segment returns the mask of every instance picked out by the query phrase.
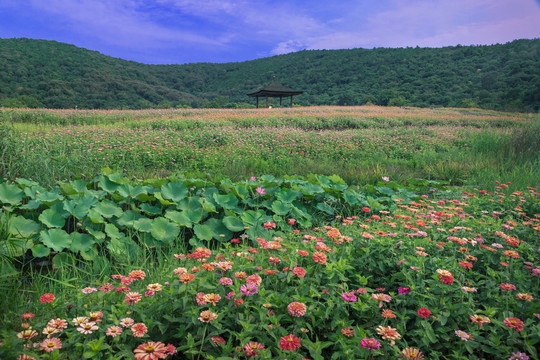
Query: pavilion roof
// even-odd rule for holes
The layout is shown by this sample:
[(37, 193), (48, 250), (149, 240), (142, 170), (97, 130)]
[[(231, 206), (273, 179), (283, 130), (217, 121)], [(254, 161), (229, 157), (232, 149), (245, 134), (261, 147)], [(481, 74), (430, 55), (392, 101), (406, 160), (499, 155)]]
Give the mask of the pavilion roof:
[(255, 92), (247, 94), (249, 96), (260, 96), (277, 97), (297, 95), (304, 93), (301, 91), (294, 90), (279, 83), (274, 80), (271, 83), (259, 90)]

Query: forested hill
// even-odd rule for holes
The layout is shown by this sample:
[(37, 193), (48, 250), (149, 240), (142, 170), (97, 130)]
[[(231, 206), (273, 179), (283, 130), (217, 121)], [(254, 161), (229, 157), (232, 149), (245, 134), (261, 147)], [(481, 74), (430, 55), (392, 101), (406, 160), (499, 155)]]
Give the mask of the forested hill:
[(254, 104), (254, 99), (245, 95), (269, 83), (275, 74), (277, 82), (305, 92), (294, 98), (295, 105), (361, 105), (369, 102), (381, 105), (440, 106), (476, 106), (494, 109), (535, 112), (540, 111), (540, 40), (518, 40), (502, 45), (480, 46), (461, 46), (438, 48), (388, 48), (337, 50), (310, 50), (237, 63), (198, 63), (179, 65), (149, 65), (114, 58), (68, 44), (52, 41), (19, 38), (15, 39), (0, 39), (0, 105), (57, 108), (135, 108), (188, 106), (195, 107), (231, 107), (246, 103)]

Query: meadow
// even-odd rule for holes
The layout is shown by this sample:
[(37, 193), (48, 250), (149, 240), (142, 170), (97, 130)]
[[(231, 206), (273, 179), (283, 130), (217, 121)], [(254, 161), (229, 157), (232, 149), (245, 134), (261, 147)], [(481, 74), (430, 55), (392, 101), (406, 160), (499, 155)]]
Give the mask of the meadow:
[(119, 111), (44, 110), (2, 110), (0, 128), (3, 143), (0, 155), (0, 170), (4, 178), (13, 179), (19, 177), (31, 178), (45, 185), (52, 185), (58, 180), (71, 177), (92, 176), (107, 166), (130, 176), (144, 178), (182, 173), (196, 173), (200, 176), (224, 175), (234, 181), (265, 174), (277, 176), (319, 174), (340, 176), (349, 183), (373, 184), (384, 175), (396, 180), (419, 178), (448, 181), (451, 185), (476, 184), (490, 184), (502, 176), (512, 182), (525, 186), (540, 178), (537, 151), (540, 147), (540, 115), (500, 113), (488, 110), (393, 108), (363, 106), (359, 107), (321, 107), (290, 109), (228, 110), (206, 109)]
[(13, 359), (287, 359), (538, 359), (540, 338), (540, 168), (540, 116), (471, 109), (425, 109), (364, 106), (245, 110), (152, 110), (136, 111), (0, 110), (0, 358)]

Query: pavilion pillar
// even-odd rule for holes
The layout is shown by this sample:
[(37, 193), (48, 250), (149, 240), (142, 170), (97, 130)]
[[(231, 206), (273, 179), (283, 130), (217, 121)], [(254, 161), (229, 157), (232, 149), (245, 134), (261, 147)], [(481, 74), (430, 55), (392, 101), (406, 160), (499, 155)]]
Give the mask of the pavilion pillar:
[(282, 96), (280, 96), (280, 107), (282, 107)]
[(259, 108), (259, 98), (260, 97), (256, 96), (256, 108)]
[(290, 106), (292, 109), (293, 105), (293, 101), (292, 103), (293, 96), (291, 94), (290, 102)]
[(266, 96), (266, 108), (268, 108), (268, 96)]

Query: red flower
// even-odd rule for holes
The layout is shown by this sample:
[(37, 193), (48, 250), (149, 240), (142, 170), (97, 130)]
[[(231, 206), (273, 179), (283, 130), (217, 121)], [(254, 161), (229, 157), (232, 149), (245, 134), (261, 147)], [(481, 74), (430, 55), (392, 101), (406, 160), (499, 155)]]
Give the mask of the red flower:
[(281, 337), (280, 344), (279, 344), (282, 350), (288, 350), (293, 351), (301, 347), (300, 343), (300, 339), (291, 334), (288, 335), (284, 337)]
[(504, 324), (509, 328), (513, 328), (518, 332), (523, 330), (524, 328), (524, 323), (520, 319), (513, 317), (509, 317), (504, 320)]
[(463, 261), (459, 262), (459, 265), (463, 267), (465, 269), (471, 269), (473, 268), (473, 264), (470, 262), (466, 261)]
[(429, 309), (425, 308), (420, 308), (417, 312), (418, 315), (425, 319), (429, 317), (431, 315), (431, 311)]
[(40, 298), (40, 302), (43, 303), (49, 303), (55, 300), (55, 295), (50, 293), (44, 293)]
[(454, 277), (452, 275), (446, 276), (440, 275), (440, 281), (445, 284), (452, 284), (454, 280)]
[(364, 207), (363, 206), (362, 211), (367, 213), (371, 211), (372, 210), (368, 207)]

